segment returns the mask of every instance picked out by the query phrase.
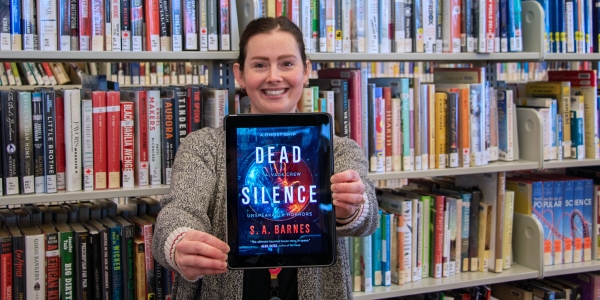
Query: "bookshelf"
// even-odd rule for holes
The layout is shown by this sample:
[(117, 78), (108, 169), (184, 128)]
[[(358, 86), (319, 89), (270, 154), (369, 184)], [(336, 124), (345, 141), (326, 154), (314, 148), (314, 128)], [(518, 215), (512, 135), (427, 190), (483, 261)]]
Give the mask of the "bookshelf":
[[(146, 51), (138, 52), (83, 51), (2, 51), (2, 61), (26, 62), (37, 61), (43, 61), (47, 62), (51, 61), (60, 62), (86, 61), (105, 62), (148, 61), (180, 61), (203, 60), (216, 61), (214, 60), (228, 61), (237, 59), (240, 51), (213, 51), (205, 52), (193, 51), (171, 52), (150, 52)], [(236, 40), (234, 44), (238, 46), (239, 42)]]

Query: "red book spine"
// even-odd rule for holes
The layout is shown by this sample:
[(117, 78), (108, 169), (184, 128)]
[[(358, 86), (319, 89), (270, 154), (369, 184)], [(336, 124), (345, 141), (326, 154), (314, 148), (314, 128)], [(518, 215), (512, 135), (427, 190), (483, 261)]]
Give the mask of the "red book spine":
[(385, 171), (392, 171), (393, 162), (392, 147), (392, 108), (391, 87), (383, 87), (383, 96), (385, 103)]
[(46, 299), (51, 300), (56, 300), (60, 299), (59, 281), (60, 275), (60, 263), (58, 241), (58, 235), (55, 233), (47, 235), (46, 252)]
[(91, 22), (90, 5), (90, 0), (79, 0), (79, 43), (80, 51), (90, 51)]
[(13, 284), (13, 262), (11, 242), (9, 241), (3, 241), (0, 245), (0, 281), (0, 300), (12, 300), (13, 298), (12, 294)]
[(444, 234), (444, 212), (445, 196), (435, 196), (435, 206), (436, 210), (435, 215), (434, 241), (433, 270), (433, 278), (442, 278), (442, 265), (443, 263), (442, 258), (443, 254)]
[(187, 119), (188, 124), (187, 129), (188, 134), (192, 132), (201, 128), (202, 121), (202, 117), (201, 106), (202, 108), (201, 99), (201, 87), (196, 87), (188, 86), (187, 91), (187, 97), (188, 113), (189, 117)]
[(50, 63), (45, 62), (41, 62), (42, 66), (48, 77), (54, 77), (52, 70), (52, 69), (49, 64)]
[(495, 0), (487, 0), (486, 5), (486, 44), (486, 53), (493, 53), (494, 51), (495, 32), (496, 24), (496, 7)]
[(106, 92), (102, 91), (94, 91), (92, 94), (92, 101), (93, 113), (92, 117), (93, 127), (94, 155), (94, 162), (93, 166), (94, 172), (94, 185), (95, 189), (107, 189), (107, 141), (106, 108)]
[(134, 157), (135, 159), (134, 149), (134, 102), (121, 102), (121, 146), (122, 177), (123, 187), (134, 187)]
[(148, 127), (147, 99), (147, 92), (143, 90), (139, 92), (138, 108), (136, 118), (139, 118), (139, 149), (139, 161), (138, 170), (136, 176), (137, 181), (136, 183), (141, 186), (144, 185), (149, 185), (149, 170)]
[(66, 190), (65, 175), (66, 164), (65, 149), (64, 108), (64, 99), (62, 96), (58, 97), (58, 95), (55, 99), (55, 107), (56, 119), (55, 126), (56, 130), (55, 134), (56, 140), (56, 156), (57, 184), (57, 190)]
[(107, 91), (107, 100), (106, 107), (107, 105), (106, 114), (107, 120), (106, 124), (107, 128), (107, 162), (108, 184), (108, 189), (115, 189), (120, 187), (120, 145), (121, 147), (120, 136), (121, 127), (120, 120), (120, 92), (116, 91)]
[(146, 0), (145, 3), (146, 30), (147, 51), (160, 51), (160, 33), (159, 4), (159, 0)]

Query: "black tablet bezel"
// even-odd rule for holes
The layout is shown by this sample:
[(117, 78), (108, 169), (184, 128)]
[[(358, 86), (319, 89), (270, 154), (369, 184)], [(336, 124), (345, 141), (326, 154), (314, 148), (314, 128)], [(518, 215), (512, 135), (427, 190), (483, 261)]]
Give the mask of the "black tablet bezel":
[[(336, 261), (337, 257), (335, 211), (332, 201), (330, 186), (330, 178), (333, 173), (333, 122), (331, 116), (326, 113), (297, 113), (293, 114), (276, 114), (264, 115), (254, 114), (226, 116), (224, 120), (226, 161), (226, 176), (227, 184), (226, 189), (227, 241), (230, 247), (230, 251), (228, 255), (228, 268), (233, 269), (249, 269), (283, 267), (301, 267), (332, 266)], [(328, 174), (320, 177), (319, 188), (320, 198), (320, 204), (330, 205), (330, 211), (320, 210), (323, 220), (320, 228), (322, 232), (323, 251), (320, 253), (240, 256), (238, 249), (238, 207), (239, 201), (238, 196), (237, 167), (237, 128), (269, 127), (319, 126), (328, 125), (329, 143), (322, 145), (322, 157), (324, 161), (320, 166), (319, 174)]]

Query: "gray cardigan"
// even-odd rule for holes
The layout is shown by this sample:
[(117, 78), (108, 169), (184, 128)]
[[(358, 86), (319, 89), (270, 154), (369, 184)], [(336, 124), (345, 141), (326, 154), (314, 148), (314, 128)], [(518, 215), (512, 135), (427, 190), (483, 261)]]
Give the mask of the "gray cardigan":
[[(179, 147), (172, 170), (171, 191), (161, 201), (162, 209), (156, 221), (152, 249), (155, 259), (164, 267), (173, 270), (173, 263), (164, 244), (172, 245), (173, 233), (185, 227), (209, 233), (222, 240), (226, 240), (225, 158), (223, 129), (207, 128), (194, 132), (184, 139)], [(377, 204), (373, 184), (367, 177), (367, 166), (365, 157), (358, 145), (350, 139), (334, 137), (334, 167), (336, 173), (350, 169), (357, 171), (365, 185), (367, 198), (360, 222), (355, 222), (337, 228), (337, 261), (333, 266), (324, 268), (298, 268), (298, 287), (299, 299), (311, 300), (322, 299), (352, 299), (351, 278), (347, 246), (343, 236), (366, 236), (373, 233), (377, 225)], [(173, 299), (242, 299), (243, 283), (243, 271), (228, 271), (222, 275), (205, 275), (202, 281), (190, 282), (177, 274), (173, 286)], [(198, 295), (199, 282), (202, 282), (202, 296)]]

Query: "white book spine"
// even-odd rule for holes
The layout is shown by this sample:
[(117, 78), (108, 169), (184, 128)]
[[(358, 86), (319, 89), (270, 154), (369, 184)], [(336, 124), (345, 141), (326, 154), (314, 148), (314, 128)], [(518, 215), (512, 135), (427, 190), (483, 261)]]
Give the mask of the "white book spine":
[(79, 90), (65, 90), (63, 93), (64, 97), (65, 147), (65, 155), (66, 159), (65, 166), (65, 177), (66, 191), (78, 191), (82, 189), (82, 164), (81, 141), (81, 108), (82, 108)]
[(58, 33), (57, 22), (57, 4), (56, 0), (38, 0), (37, 3), (38, 9), (37, 13), (38, 31), (40, 42), (40, 50), (45, 51), (57, 51), (57, 37)]
[(148, 140), (149, 152), (149, 165), (150, 185), (161, 185), (161, 176), (162, 172), (161, 165), (161, 127), (160, 118), (161, 104), (160, 91), (156, 90), (151, 90), (147, 92), (148, 105), (147, 103), (148, 117), (148, 134), (149, 142)]
[(402, 140), (401, 117), (401, 104), (399, 98), (392, 98), (392, 171), (402, 171)]
[(405, 224), (404, 229), (404, 237), (403, 248), (405, 256), (404, 257), (404, 275), (405, 283), (412, 282), (412, 276), (411, 272), (412, 268), (414, 250), (416, 243), (413, 237), (413, 233), (415, 228), (413, 225), (413, 214), (412, 203), (409, 201), (402, 201), (402, 210)]
[(379, 36), (378, 29), (379, 25), (378, 12), (378, 1), (367, 1), (365, 4), (365, 15), (366, 27), (365, 25), (367, 53), (379, 53)]
[(356, 21), (351, 19), (351, 12), (352, 0), (342, 0), (342, 15), (343, 13), (342, 20), (343, 20), (342, 27), (342, 53), (351, 53), (351, 22)]
[(379, 0), (379, 53), (391, 53), (391, 42), (389, 38), (390, 11), (390, 0)]
[(424, 229), (423, 225), (422, 220), (424, 214), (423, 208), (423, 204), (418, 201), (413, 201), (413, 212), (417, 212), (414, 214), (416, 217), (413, 221), (413, 225), (416, 229), (415, 233), (416, 241), (415, 253), (414, 251), (415, 262), (413, 266), (413, 281), (418, 281), (422, 279), (423, 243)]
[(487, 0), (473, 0), (475, 1), (479, 1), (478, 29), (477, 36), (477, 43), (478, 43), (476, 48), (477, 52), (485, 53), (487, 51), (486, 28), (486, 24), (487, 17), (486, 19), (486, 14)]
[(111, 47), (112, 51), (121, 51), (121, 42), (122, 44), (121, 35), (121, 22), (120, 15), (121, 17), (120, 8), (120, 0), (106, 0), (110, 2), (110, 18), (111, 16), (110, 25), (110, 29), (107, 29), (107, 36), (109, 31), (110, 33)]
[[(135, 158), (134, 150), (134, 110), (132, 102), (122, 102), (121, 107), (122, 114), (121, 127), (121, 143), (122, 179), (122, 188), (134, 188), (134, 164), (133, 162)], [(168, 185), (171, 182), (167, 182)]]
[(26, 296), (26, 300), (32, 300), (45, 299), (46, 295), (46, 272), (45, 268), (46, 262), (46, 258), (44, 249), (45, 245), (44, 235), (41, 234), (37, 235), (31, 235), (25, 236), (25, 253), (26, 251), (25, 260), (26, 260), (25, 267), (25, 275), (26, 285), (25, 290), (27, 291)]
[(443, 18), (442, 23), (443, 21), (442, 40), (443, 38), (442, 45), (442, 49), (443, 53), (453, 53), (452, 44), (452, 32), (451, 34), (452, 26), (452, 11), (451, 7), (453, 1), (447, 0), (443, 1), (443, 5), (442, 10), (443, 14)]
[(335, 52), (335, 0), (326, 0), (325, 13), (326, 21), (325, 19), (326, 27), (326, 52), (333, 53)]
[(352, 4), (356, 6), (355, 11), (356, 19), (352, 21), (356, 23), (356, 47), (352, 47), (356, 50), (352, 52), (364, 53), (366, 50), (365, 29), (366, 31), (366, 16), (365, 12), (366, 6), (365, 0), (353, 0)]
[(46, 79), (41, 75), (35, 63), (27, 63), (29, 67), (32, 71), (35, 78), (39, 86), (40, 85), (50, 85), (49, 80), (46, 75)]
[(423, 35), (424, 41), (425, 53), (434, 53), (434, 49), (436, 48), (436, 39), (437, 5), (437, 0), (424, 0), (422, 12), (423, 16)]
[(394, 0), (394, 14), (392, 17), (394, 21), (394, 35), (395, 51), (398, 53), (405, 53), (405, 25), (401, 24), (404, 20), (404, 6), (405, 0)]
[(81, 100), (81, 108), (82, 132), (83, 142), (82, 140), (83, 150), (83, 173), (84, 179), (83, 186), (85, 191), (90, 191), (94, 189), (93, 151), (93, 125), (92, 116), (93, 112), (91, 100)]
[(311, 0), (300, 0), (301, 10), (301, 23), (302, 35), (305, 46), (305, 52), (316, 52), (312, 48), (312, 31), (311, 8)]

